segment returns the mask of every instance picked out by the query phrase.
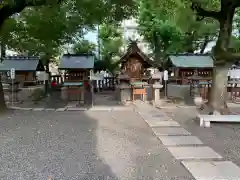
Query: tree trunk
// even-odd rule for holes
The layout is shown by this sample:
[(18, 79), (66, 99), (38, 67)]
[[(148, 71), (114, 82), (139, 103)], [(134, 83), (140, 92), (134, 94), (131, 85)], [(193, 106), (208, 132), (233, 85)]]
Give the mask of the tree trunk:
[(214, 51), (214, 55), (216, 59), (215, 66), (216, 68), (214, 73), (213, 74), (213, 79), (211, 93), (209, 101), (209, 104), (212, 109), (212, 112), (225, 113), (228, 111), (227, 104), (227, 76), (228, 68), (226, 65), (227, 63), (225, 59), (223, 59), (219, 56), (223, 51), (227, 51), (229, 47), (230, 40), (232, 32), (233, 17), (235, 12), (235, 8), (233, 7), (223, 7), (223, 15), (221, 19), (219, 21), (220, 25), (220, 29), (218, 38)]
[(201, 48), (200, 53), (203, 54), (209, 42), (209, 40), (208, 36), (205, 36), (203, 44)]
[(227, 111), (228, 113), (227, 106), (227, 100), (228, 96), (227, 91), (227, 86), (228, 80), (227, 75), (228, 71), (228, 67), (216, 67), (214, 71), (213, 78), (212, 86), (210, 94), (209, 106), (210, 106), (211, 113), (218, 113), (225, 114)]
[(153, 37), (154, 51), (154, 60), (157, 61), (159, 60), (161, 52), (160, 50), (161, 50), (159, 37), (156, 32), (153, 32)]
[(2, 41), (1, 44), (1, 62), (6, 55), (6, 47), (4, 43)]
[(5, 101), (3, 88), (2, 83), (1, 74), (0, 77), (0, 111), (2, 111), (6, 110), (6, 105)]
[[(0, 111), (6, 110), (6, 105), (5, 101), (3, 88), (2, 84), (2, 80), (1, 75), (0, 73)], [(6, 51), (5, 47), (1, 41), (1, 59), (0, 57), (1, 63), (4, 57), (5, 57)]]

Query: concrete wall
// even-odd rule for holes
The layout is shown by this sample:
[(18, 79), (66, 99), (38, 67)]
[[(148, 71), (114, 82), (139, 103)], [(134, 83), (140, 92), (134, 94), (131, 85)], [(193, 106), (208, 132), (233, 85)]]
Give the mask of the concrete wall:
[(190, 85), (183, 85), (171, 84), (167, 84), (167, 93), (168, 97), (173, 97), (185, 99), (185, 98), (190, 96)]
[[(31, 101), (31, 97), (30, 97), (33, 92), (37, 89), (41, 89), (44, 90), (44, 86), (34, 86), (36, 87), (26, 88), (19, 88), (22, 90), (18, 92), (17, 94), (17, 98), (18, 99), (14, 98), (14, 101)], [(12, 93), (10, 92), (4, 92), (5, 100), (6, 101), (11, 101), (12, 97)], [(14, 93), (14, 97), (16, 97), (16, 93)]]

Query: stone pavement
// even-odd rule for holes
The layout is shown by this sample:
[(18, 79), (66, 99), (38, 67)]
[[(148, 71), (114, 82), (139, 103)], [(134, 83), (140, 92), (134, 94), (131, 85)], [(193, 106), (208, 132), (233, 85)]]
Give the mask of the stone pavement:
[(92, 107), (79, 107), (77, 102), (69, 102), (66, 106), (59, 108), (48, 108), (40, 107), (34, 108), (28, 107), (10, 106), (9, 104), (9, 109), (17, 110), (32, 111), (54, 111), (58, 112), (69, 111), (85, 111), (89, 110), (96, 111), (105, 111), (122, 110), (132, 110), (130, 106), (130, 109), (129, 106), (117, 105), (119, 106), (113, 105), (108, 105), (110, 106), (104, 105), (95, 105)]
[(163, 111), (158, 110), (147, 104), (143, 103), (136, 103), (139, 113), (146, 122), (152, 129), (154, 133), (161, 141), (167, 148), (174, 158), (181, 160), (182, 165), (191, 173), (196, 180), (214, 180), (218, 179), (231, 180), (240, 179), (240, 168), (235, 164), (233, 162), (224, 160), (219, 154), (209, 147), (205, 145), (195, 136), (191, 135), (186, 129), (182, 128), (178, 122), (173, 121), (172, 117), (167, 116)]
[(50, 112), (42, 111), (13, 111), (8, 114), (0, 115), (0, 179), (5, 180), (47, 180), (50, 176), (54, 180), (154, 180), (189, 180), (193, 179), (190, 173), (181, 165), (179, 160), (174, 159), (164, 145), (153, 135), (151, 130), (136, 112), (130, 110), (116, 111), (64, 111), (60, 113), (54, 111)]

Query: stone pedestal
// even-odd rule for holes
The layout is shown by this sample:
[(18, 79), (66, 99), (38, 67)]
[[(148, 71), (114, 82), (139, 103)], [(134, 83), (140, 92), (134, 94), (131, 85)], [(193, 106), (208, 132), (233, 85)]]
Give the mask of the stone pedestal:
[(77, 101), (79, 101), (80, 104), (84, 104), (85, 98), (84, 87), (74, 88), (62, 87), (61, 90), (61, 96), (62, 100)]
[(162, 103), (161, 101), (160, 94), (160, 89), (164, 87), (163, 86), (162, 84), (154, 84), (152, 85), (153, 93), (153, 97), (152, 101), (153, 105), (158, 105)]
[(126, 84), (120, 84), (117, 91), (118, 93), (118, 100), (122, 103), (126, 103), (127, 101), (131, 101), (132, 97), (131, 98), (132, 94), (132, 89), (130, 85)]
[(64, 100), (68, 100), (68, 96), (67, 87), (62, 87), (61, 90), (61, 99)]

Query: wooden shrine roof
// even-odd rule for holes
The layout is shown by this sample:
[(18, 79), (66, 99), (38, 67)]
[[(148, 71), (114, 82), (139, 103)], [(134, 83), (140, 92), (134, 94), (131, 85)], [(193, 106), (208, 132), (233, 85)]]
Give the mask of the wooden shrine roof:
[(90, 54), (67, 54), (63, 55), (60, 61), (59, 69), (93, 69), (94, 65), (94, 55)]
[(3, 59), (3, 60), (0, 64), (0, 71), (4, 72), (5, 71), (10, 71), (11, 68), (15, 68), (15, 71), (30, 71), (28, 72), (35, 71), (44, 71), (44, 67), (41, 60), (40, 61), (40, 57), (32, 56), (8, 56)]
[(212, 56), (208, 54), (177, 54), (173, 55), (169, 55), (168, 58), (175, 67), (186, 68), (213, 68), (214, 66), (214, 61)]
[(143, 52), (142, 52), (138, 46), (136, 41), (132, 41), (129, 45), (126, 53), (120, 58), (120, 62), (123, 63), (127, 61), (130, 56), (136, 56), (136, 55), (142, 58), (143, 61), (150, 67), (160, 67), (162, 66), (158, 64), (152, 60)]

